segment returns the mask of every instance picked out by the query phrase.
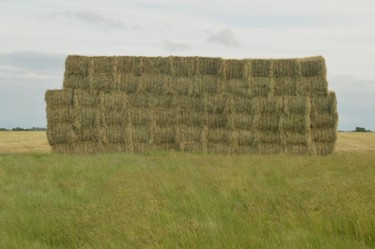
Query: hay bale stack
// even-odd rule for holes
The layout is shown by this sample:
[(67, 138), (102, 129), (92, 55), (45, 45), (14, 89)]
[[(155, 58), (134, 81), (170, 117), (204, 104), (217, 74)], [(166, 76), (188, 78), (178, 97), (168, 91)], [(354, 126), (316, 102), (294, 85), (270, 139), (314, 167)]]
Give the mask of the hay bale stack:
[(336, 99), (334, 93), (328, 91), (325, 62), (323, 57), (314, 57), (298, 59), (260, 59), (226, 60), (219, 58), (191, 57), (101, 57), (67, 56), (63, 90), (48, 90), (46, 94), (48, 130), (48, 139), (54, 152), (68, 153), (127, 152), (139, 152), (156, 149), (171, 149), (185, 151), (206, 151), (230, 154), (247, 153), (275, 154), (280, 153), (326, 155), (333, 151), (336, 139), (337, 120)]

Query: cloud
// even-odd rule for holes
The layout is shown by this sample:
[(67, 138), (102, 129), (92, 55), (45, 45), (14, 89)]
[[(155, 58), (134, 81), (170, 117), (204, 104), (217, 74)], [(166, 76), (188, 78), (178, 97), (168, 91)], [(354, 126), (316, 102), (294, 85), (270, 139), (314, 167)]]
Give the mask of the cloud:
[(124, 29), (126, 28), (123, 22), (120, 20), (104, 16), (94, 12), (88, 11), (82, 10), (84, 11), (80, 11), (74, 12), (70, 11), (60, 12), (55, 14), (54, 17), (63, 17), (67, 18), (83, 23), (90, 25), (97, 28), (107, 30)]
[(239, 47), (240, 43), (239, 42), (235, 37), (234, 32), (230, 29), (226, 29), (210, 36), (208, 39), (208, 41), (213, 43), (217, 43), (229, 48), (238, 47)]
[(45, 73), (54, 74), (63, 72), (64, 68), (64, 63), (66, 56), (62, 54), (48, 53), (32, 51), (16, 51), (18, 52), (6, 53), (0, 53), (0, 71), (7, 71), (16, 70), (26, 72), (26, 71), (35, 73), (45, 74)]
[(183, 43), (173, 42), (168, 40), (164, 40), (163, 43), (163, 48), (170, 52), (184, 51), (190, 49), (188, 48), (190, 47)]

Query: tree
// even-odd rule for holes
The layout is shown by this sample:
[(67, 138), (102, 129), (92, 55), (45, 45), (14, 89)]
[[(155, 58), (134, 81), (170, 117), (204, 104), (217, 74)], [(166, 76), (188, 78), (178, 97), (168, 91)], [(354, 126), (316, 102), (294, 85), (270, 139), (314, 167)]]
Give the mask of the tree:
[(366, 128), (360, 127), (356, 127), (355, 132), (369, 132), (369, 130), (364, 129)]

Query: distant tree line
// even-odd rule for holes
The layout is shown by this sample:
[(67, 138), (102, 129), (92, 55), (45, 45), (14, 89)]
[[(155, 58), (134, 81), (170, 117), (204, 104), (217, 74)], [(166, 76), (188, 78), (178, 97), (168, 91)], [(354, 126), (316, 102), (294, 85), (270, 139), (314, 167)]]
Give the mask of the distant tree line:
[(18, 127), (10, 129), (3, 128), (0, 128), (0, 131), (46, 131), (46, 128), (36, 127), (34, 127), (26, 129)]
[(371, 132), (371, 130), (368, 130), (362, 127), (355, 127), (357, 128), (353, 131), (356, 132)]

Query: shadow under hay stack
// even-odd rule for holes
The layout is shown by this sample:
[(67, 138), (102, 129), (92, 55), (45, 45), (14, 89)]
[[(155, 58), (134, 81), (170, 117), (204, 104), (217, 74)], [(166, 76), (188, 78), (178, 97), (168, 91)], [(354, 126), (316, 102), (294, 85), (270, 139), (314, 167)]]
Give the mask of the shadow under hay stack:
[(67, 56), (63, 90), (47, 90), (46, 95), (48, 128), (46, 133), (53, 152), (68, 153), (129, 152), (139, 152), (156, 149), (171, 149), (185, 151), (204, 151), (233, 154), (242, 153), (256, 153), (269, 154), (282, 153), (318, 155), (325, 155), (331, 153), (335, 146), (338, 117), (336, 109), (336, 95), (328, 90), (324, 57), (313, 57), (298, 59), (255, 59), (227, 60), (219, 58), (191, 57), (99, 57)]

